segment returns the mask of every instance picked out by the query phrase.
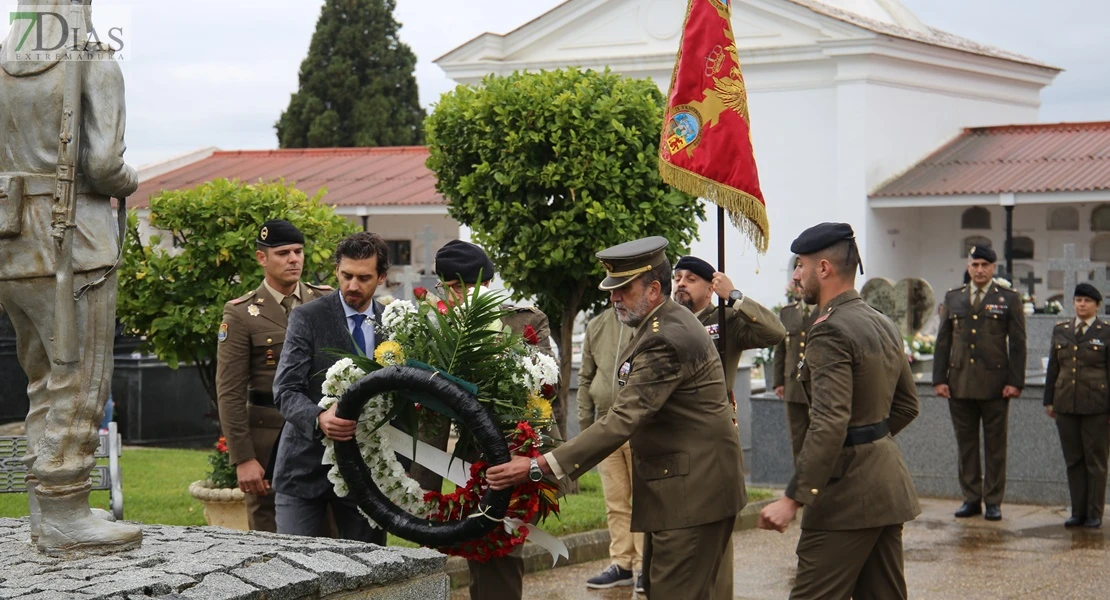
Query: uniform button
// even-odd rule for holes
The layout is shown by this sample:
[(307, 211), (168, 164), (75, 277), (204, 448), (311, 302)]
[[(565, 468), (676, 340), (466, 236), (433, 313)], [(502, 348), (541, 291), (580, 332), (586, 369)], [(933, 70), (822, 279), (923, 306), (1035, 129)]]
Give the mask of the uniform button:
[(669, 470), (664, 468), (663, 473), (665, 475), (669, 474)]
[(975, 347), (974, 343), (973, 345), (972, 343), (970, 346), (971, 349), (974, 349)]
[(799, 347), (803, 347), (804, 349), (805, 344), (804, 342), (800, 342), (799, 345)]
[(1078, 349), (1078, 346), (1074, 346), (1073, 349), (1075, 351), (1079, 350)]
[(574, 464), (575, 469), (579, 469), (580, 467), (580, 465), (576, 463), (575, 466)]
[(973, 315), (972, 319), (975, 320), (979, 319), (978, 318), (978, 315)]
[(975, 363), (975, 359), (973, 358), (971, 358), (970, 361), (971, 364), (974, 364)]
[(806, 333), (807, 332), (804, 331), (800, 332), (800, 334), (803, 338), (806, 334)]
[(976, 334), (976, 330), (974, 329), (972, 329), (971, 332), (972, 335)]
[(810, 490), (812, 495), (818, 495), (819, 491), (817, 488), (814, 488)]
[(804, 353), (799, 353), (799, 359), (804, 359)]
[(267, 338), (267, 343), (272, 343), (272, 338)]
[(1076, 369), (1074, 368), (1072, 368), (1072, 372), (1075, 373), (1076, 371)]

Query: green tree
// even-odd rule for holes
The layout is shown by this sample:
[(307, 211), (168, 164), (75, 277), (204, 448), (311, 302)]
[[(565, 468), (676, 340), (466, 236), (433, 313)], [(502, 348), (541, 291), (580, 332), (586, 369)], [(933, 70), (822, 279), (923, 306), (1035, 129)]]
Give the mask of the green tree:
[(426, 112), (419, 106), (417, 85), (414, 75), (416, 57), (409, 47), (401, 42), (398, 36), (400, 25), (393, 17), (396, 0), (327, 0), (324, 5), (306, 58), (300, 67), (299, 88), (276, 124), (278, 140), (281, 148), (394, 146), (421, 144), (423, 138), (421, 127)]
[[(341, 238), (354, 230), (353, 224), (320, 201), (323, 191), (310, 198), (303, 192), (279, 182), (248, 185), (220, 178), (188, 190), (166, 191), (151, 199), (149, 216), (150, 226), (164, 233), (152, 233), (145, 243), (139, 235), (137, 212), (131, 211), (128, 217), (129, 232), (119, 277), (118, 316), (126, 331), (146, 337), (143, 349), (153, 353), (175, 370), (182, 363), (196, 365), (204, 386), (214, 403), (217, 338), (224, 303), (258, 287), (264, 274), (254, 255), (257, 232), (266, 219), (283, 218), (297, 226), (306, 236), (304, 279), (320, 282), (332, 278), (331, 251)], [(163, 234), (172, 240), (172, 247), (163, 246)]]
[[(596, 288), (604, 272), (594, 253), (610, 246), (653, 234), (669, 238), (672, 260), (696, 237), (697, 220), (704, 218), (704, 209), (692, 198), (661, 182), (656, 159), (663, 115), (664, 98), (653, 82), (574, 68), (546, 72), (488, 76), (480, 87), (461, 86), (444, 96), (425, 123), (430, 155), (426, 165), (438, 175), (437, 190), (447, 199), (450, 215), (472, 229), (476, 241), (486, 248), (516, 298), (535, 296), (538, 307), (548, 315), (560, 355), (561, 381), (570, 380), (572, 323), (579, 311), (600, 308), (608, 296)], [(566, 386), (562, 386), (556, 410), (560, 428), (566, 432)]]

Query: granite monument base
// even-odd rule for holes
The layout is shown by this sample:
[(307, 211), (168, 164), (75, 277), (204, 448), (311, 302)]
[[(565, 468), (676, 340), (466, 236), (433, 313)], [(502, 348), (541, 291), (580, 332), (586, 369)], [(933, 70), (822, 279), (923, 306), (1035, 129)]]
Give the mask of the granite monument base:
[[(1020, 397), (1011, 401), (1009, 415), (1006, 502), (1036, 504), (1069, 504), (1065, 465), (1056, 428), (1052, 419), (1047, 417), (1042, 406), (1043, 384), (1030, 382)], [(957, 476), (957, 448), (947, 400), (936, 396), (930, 383), (921, 382), (917, 386), (920, 408), (919, 417), (895, 438), (903, 454), (920, 496), (962, 499)], [(793, 472), (789, 437), (784, 402), (773, 395), (762, 394), (752, 397), (752, 443), (753, 451), (752, 480), (757, 484), (783, 486), (789, 482)]]
[(311, 599), (436, 600), (449, 598), (449, 582), (444, 570), (447, 557), (433, 550), (378, 546), (354, 541), (299, 537), (256, 532), (240, 532), (213, 527), (144, 526), (143, 547), (129, 552), (64, 560), (39, 555), (30, 545), (28, 519), (18, 519), (0, 519), (0, 562), (6, 566), (0, 572), (0, 598), (26, 600), (119, 600), (143, 598), (213, 600), (290, 600)]

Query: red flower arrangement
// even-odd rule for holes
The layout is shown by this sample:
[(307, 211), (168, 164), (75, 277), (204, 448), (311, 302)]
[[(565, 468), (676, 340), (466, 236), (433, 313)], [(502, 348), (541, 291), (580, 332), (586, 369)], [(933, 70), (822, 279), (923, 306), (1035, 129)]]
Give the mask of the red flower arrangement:
[(413, 288), (413, 294), (417, 300), (421, 301), (425, 300), (428, 294), (428, 290), (426, 288), (419, 286)]
[[(424, 500), (435, 504), (428, 515), (429, 520), (444, 521), (456, 521), (466, 518), (478, 510), (481, 498), (488, 488), (485, 474), (487, 463), (481, 461), (471, 464), (471, 476), (466, 485), (449, 494), (432, 491), (425, 493)], [(530, 523), (537, 515), (541, 521), (551, 514), (558, 514), (559, 506), (556, 498), (557, 486), (545, 480), (538, 482), (529, 481), (515, 488), (505, 518), (511, 518)], [(444, 553), (482, 562), (507, 555), (514, 547), (524, 543), (527, 537), (527, 530), (506, 531), (506, 527), (498, 527), (482, 538), (438, 549)], [(539, 457), (540, 437), (526, 421), (520, 421), (509, 440), (510, 454), (530, 457)]]
[(537, 333), (532, 325), (529, 324), (524, 327), (522, 332), (522, 336), (528, 344), (535, 346), (539, 344)]

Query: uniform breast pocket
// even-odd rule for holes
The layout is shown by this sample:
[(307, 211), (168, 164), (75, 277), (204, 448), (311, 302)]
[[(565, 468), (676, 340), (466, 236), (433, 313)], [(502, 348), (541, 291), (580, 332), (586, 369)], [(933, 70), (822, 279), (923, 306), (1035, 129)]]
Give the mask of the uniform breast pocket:
[(279, 359), (285, 336), (285, 332), (281, 330), (273, 330), (269, 331), (251, 333), (252, 352), (253, 361), (256, 366), (276, 367)]
[(685, 453), (675, 453), (642, 458), (639, 460), (640, 474), (643, 479), (648, 481), (688, 475), (689, 471), (689, 455)]

